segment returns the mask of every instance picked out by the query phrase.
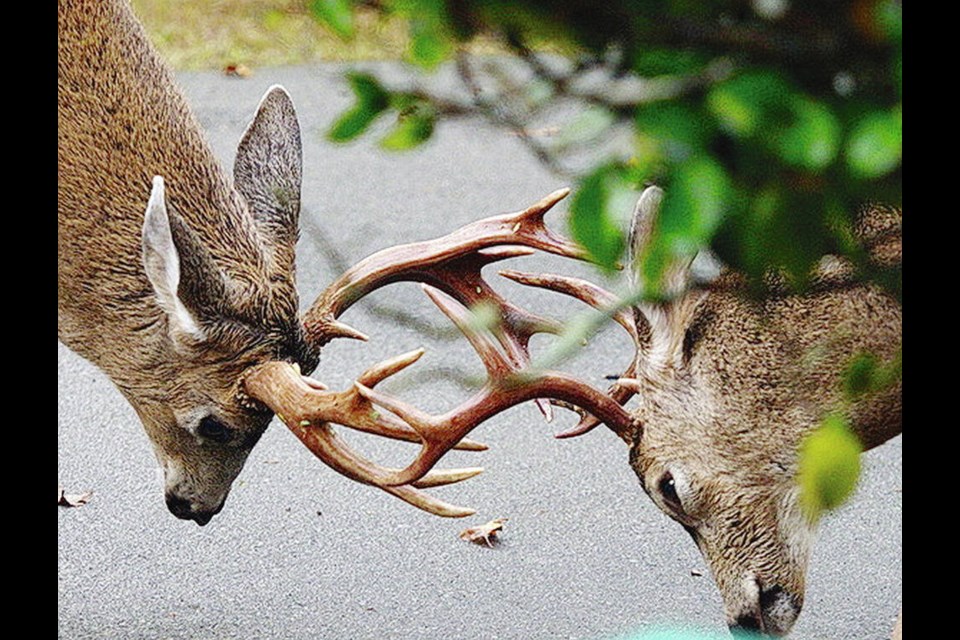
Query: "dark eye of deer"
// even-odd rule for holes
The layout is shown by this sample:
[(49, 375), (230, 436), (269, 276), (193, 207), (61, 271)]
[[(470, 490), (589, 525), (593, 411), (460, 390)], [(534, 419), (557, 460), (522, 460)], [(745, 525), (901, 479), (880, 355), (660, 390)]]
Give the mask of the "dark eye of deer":
[(200, 420), (197, 430), (198, 435), (204, 438), (220, 443), (225, 443), (231, 440), (233, 434), (231, 429), (221, 423), (211, 416), (207, 416)]
[(661, 478), (658, 485), (658, 488), (662, 497), (669, 507), (678, 513), (683, 513), (683, 509), (682, 504), (676, 490), (675, 481), (671, 473), (667, 472)]

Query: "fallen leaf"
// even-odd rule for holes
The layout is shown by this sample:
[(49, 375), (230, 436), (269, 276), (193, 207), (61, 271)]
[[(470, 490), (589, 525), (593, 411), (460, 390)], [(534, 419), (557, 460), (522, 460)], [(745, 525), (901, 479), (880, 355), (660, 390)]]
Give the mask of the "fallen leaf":
[(508, 519), (506, 518), (496, 518), (482, 525), (465, 529), (459, 535), (460, 539), (478, 544), (484, 542), (489, 547), (493, 547), (492, 540), (496, 539), (498, 533), (502, 531), (503, 525)]
[(66, 493), (62, 487), (58, 487), (58, 506), (65, 507), (78, 507), (87, 503), (94, 493), (91, 492), (87, 492), (76, 494)]
[(243, 78), (251, 76), (253, 72), (250, 68), (242, 64), (233, 64), (225, 66), (223, 71), (225, 75)]

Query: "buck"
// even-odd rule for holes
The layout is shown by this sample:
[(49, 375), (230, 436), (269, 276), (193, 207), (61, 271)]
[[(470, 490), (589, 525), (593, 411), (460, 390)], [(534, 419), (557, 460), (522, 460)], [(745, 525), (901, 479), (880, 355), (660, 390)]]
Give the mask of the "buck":
[[(867, 353), (887, 362), (897, 357), (901, 344), (901, 304), (879, 286), (858, 283), (850, 265), (829, 256), (822, 261), (809, 291), (794, 295), (777, 286), (759, 301), (744, 294), (743, 278), (728, 271), (706, 286), (691, 284), (689, 265), (676, 265), (666, 286), (677, 294), (666, 304), (640, 304), (636, 309), (636, 360), (614, 391), (622, 401), (636, 392), (635, 429), (619, 433), (630, 445), (630, 463), (644, 489), (660, 509), (683, 526), (699, 547), (722, 594), (729, 625), (779, 636), (789, 631), (802, 607), (805, 576), (815, 524), (801, 507), (796, 477), (799, 445), (829, 412), (844, 410), (843, 376), (855, 355)], [(846, 407), (850, 424), (866, 450), (902, 432), (900, 382)], [(900, 210), (874, 206), (863, 211), (854, 230), (874, 269), (898, 269), (901, 262)], [(663, 193), (650, 187), (639, 200), (631, 228), (634, 261), (639, 260), (649, 240)]]
[[(372, 367), (347, 392), (324, 392), (322, 384), (304, 376), (317, 366), (320, 348), (335, 337), (366, 338), (336, 319), (357, 300), (379, 286), (406, 279), (429, 281), (468, 304), (489, 296), (507, 318), (499, 338), (510, 351), (504, 371), (522, 368), (530, 335), (546, 325), (500, 298), (478, 277), (481, 265), (538, 249), (573, 257), (583, 257), (578, 247), (547, 230), (542, 217), (567, 191), (557, 192), (524, 211), (478, 222), (437, 241), (396, 248), (371, 257), (336, 281), (301, 318), (294, 276), (302, 165), (299, 127), (291, 99), (280, 86), (269, 89), (239, 144), (232, 179), (220, 169), (172, 76), (148, 42), (129, 5), (122, 0), (61, 0), (58, 4), (58, 338), (102, 369), (136, 410), (164, 472), (166, 505), (175, 516), (205, 525), (222, 508), (233, 481), (276, 410), (291, 396), (312, 407), (312, 418), (298, 418), (302, 411), (286, 410), (286, 422), (330, 467), (441, 516), (465, 516), (474, 511), (437, 500), (419, 488), (463, 480), (481, 471), (476, 468), (418, 474), (410, 483), (377, 473), (370, 477), (340, 448), (328, 420), (398, 439), (424, 441), (433, 462), (451, 447), (484, 449), (473, 440), (439, 445), (393, 417), (376, 415), (366, 395), (379, 380), (418, 358), (416, 353)], [(483, 403), (485, 415), (525, 399), (553, 395), (589, 406), (595, 415), (628, 419), (620, 406), (599, 392), (579, 388), (570, 377), (548, 375), (518, 393), (492, 386)]]

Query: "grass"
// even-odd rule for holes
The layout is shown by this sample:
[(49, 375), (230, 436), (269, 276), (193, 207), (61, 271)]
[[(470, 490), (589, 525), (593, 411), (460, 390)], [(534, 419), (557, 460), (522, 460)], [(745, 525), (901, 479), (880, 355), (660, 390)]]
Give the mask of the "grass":
[(397, 59), (402, 57), (408, 41), (405, 24), (398, 20), (386, 20), (372, 10), (361, 11), (357, 17), (357, 35), (352, 42), (345, 42), (323, 28), (311, 15), (308, 0), (131, 0), (134, 8), (163, 57), (175, 68), (194, 70), (222, 69), (240, 65), (251, 68), (319, 62)]

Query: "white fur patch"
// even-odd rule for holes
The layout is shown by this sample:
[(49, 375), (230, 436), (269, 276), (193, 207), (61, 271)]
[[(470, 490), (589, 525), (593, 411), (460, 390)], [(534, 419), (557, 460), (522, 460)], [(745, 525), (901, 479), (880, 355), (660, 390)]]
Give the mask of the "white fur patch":
[(172, 237), (165, 199), (164, 182), (162, 176), (155, 176), (145, 215), (142, 233), (142, 245), (144, 269), (149, 280), (153, 286), (160, 307), (166, 312), (171, 323), (178, 330), (198, 340), (203, 339), (204, 333), (177, 295), (180, 279), (180, 263), (178, 251)]
[(815, 538), (816, 530), (804, 514), (800, 501), (800, 488), (798, 483), (786, 493), (778, 506), (778, 520), (784, 543), (788, 549), (790, 562), (805, 570), (808, 562), (811, 549)]
[(671, 349), (672, 344), (670, 314), (661, 305), (647, 304), (641, 304), (640, 309), (649, 322), (651, 330), (651, 340), (650, 349), (646, 357), (647, 365), (657, 370), (663, 369), (673, 364)]

